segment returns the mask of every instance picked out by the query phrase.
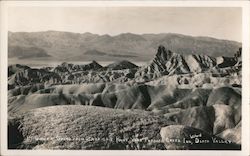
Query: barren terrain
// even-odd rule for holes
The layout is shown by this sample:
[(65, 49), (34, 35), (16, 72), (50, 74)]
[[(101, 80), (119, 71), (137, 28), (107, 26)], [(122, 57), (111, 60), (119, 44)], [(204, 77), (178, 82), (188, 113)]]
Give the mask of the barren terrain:
[[(8, 66), (8, 115), (9, 119), (8, 128), (9, 148), (16, 149), (126, 149), (130, 150), (139, 149), (156, 149), (160, 150), (183, 149), (209, 149), (232, 150), (241, 148), (241, 81), (242, 75), (241, 48), (232, 57), (189, 53), (183, 54), (168, 49), (161, 45), (154, 50), (155, 55), (145, 66), (138, 66), (128, 60), (118, 61), (104, 67), (94, 60), (88, 64), (80, 65), (65, 62), (55, 67), (34, 68), (24, 65), (17, 64)], [(145, 39), (133, 37), (136, 41)], [(151, 38), (150, 34), (143, 37)], [(96, 51), (94, 54), (103, 55)]]

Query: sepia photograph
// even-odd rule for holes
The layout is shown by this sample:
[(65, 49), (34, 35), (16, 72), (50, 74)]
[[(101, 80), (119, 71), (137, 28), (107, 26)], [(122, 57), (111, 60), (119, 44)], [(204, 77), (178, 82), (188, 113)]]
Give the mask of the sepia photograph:
[(249, 53), (248, 49), (244, 50), (243, 9), (242, 5), (218, 6), (178, 6), (148, 3), (148, 5), (139, 4), (111, 5), (116, 3), (93, 3), (89, 5), (9, 5), (6, 12), (6, 61), (6, 90), (1, 89), (1, 93), (6, 93), (6, 103), (2, 103), (6, 108), (6, 137), (1, 137), (6, 143), (7, 150), (13, 151), (18, 150), (28, 151), (45, 150), (96, 151), (100, 150), (111, 151), (123, 150), (128, 151), (176, 151), (198, 150), (242, 152), (243, 140), (244, 134), (242, 128), (247, 126), (245, 117), (242, 113), (249, 103), (242, 100), (242, 88), (248, 86), (248, 82), (243, 82), (244, 72), (243, 53)]

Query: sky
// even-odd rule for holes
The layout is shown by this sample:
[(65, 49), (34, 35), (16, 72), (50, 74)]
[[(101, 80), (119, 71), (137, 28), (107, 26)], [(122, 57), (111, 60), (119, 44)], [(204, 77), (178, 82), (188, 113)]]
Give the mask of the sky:
[(123, 33), (133, 33), (137, 34), (154, 33), (177, 33), (195, 36), (207, 36), (222, 39), (232, 40), (241, 42), (242, 33), (241, 8), (230, 8), (212, 7), (214, 8), (200, 7), (195, 8), (193, 7), (10, 7), (8, 11), (8, 27), (9, 31), (18, 32), (22, 31), (27, 32), (45, 31), (49, 30), (64, 31), (80, 33), (88, 32), (103, 35), (101, 34), (117, 35)]

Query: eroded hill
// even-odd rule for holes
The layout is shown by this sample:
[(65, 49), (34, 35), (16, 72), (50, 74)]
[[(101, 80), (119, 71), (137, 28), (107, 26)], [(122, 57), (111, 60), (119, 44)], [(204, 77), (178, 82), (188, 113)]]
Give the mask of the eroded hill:
[[(185, 55), (173, 52), (163, 46), (159, 46), (153, 59), (144, 66), (139, 67), (128, 61), (119, 61), (103, 67), (96, 61), (83, 65), (77, 65), (65, 62), (55, 67), (47, 67), (36, 69), (23, 65), (13, 65), (8, 67), (8, 104), (9, 126), (9, 148), (34, 149), (241, 149), (241, 79), (242, 75), (241, 48), (237, 51), (234, 57), (216, 57), (194, 54)], [(195, 143), (196, 139), (188, 138), (193, 133), (200, 133), (203, 139), (208, 140), (208, 144)], [(190, 145), (186, 143), (169, 143), (168, 139), (172, 136), (184, 140), (190, 139), (194, 144)], [(57, 140), (52, 136), (58, 136), (67, 140)], [(83, 140), (87, 137), (98, 140)], [(217, 144), (213, 139), (221, 141)], [(71, 138), (79, 138), (74, 140)]]

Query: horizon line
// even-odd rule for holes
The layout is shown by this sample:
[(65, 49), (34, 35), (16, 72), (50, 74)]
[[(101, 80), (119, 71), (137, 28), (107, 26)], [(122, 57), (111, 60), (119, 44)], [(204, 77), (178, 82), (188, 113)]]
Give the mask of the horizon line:
[(34, 31), (12, 31), (8, 30), (8, 33), (31, 33), (48, 32), (62, 32), (66, 33), (83, 34), (89, 34), (87, 33), (94, 35), (103, 36), (107, 36), (114, 37), (124, 34), (142, 35), (153, 35), (168, 34), (172, 34), (186, 36), (190, 37), (203, 38), (207, 38), (219, 40), (225, 41), (229, 41), (236, 42), (242, 44), (242, 41), (238, 41), (230, 39), (218, 38), (210, 36), (199, 36), (201, 35), (197, 36), (188, 34), (184, 34), (175, 32), (171, 32), (155, 33), (136, 33), (128, 32), (124, 32), (117, 34), (112, 34), (114, 35), (106, 33), (104, 34), (94, 33), (87, 31), (89, 32), (76, 32), (70, 31), (54, 30), (50, 30)]

